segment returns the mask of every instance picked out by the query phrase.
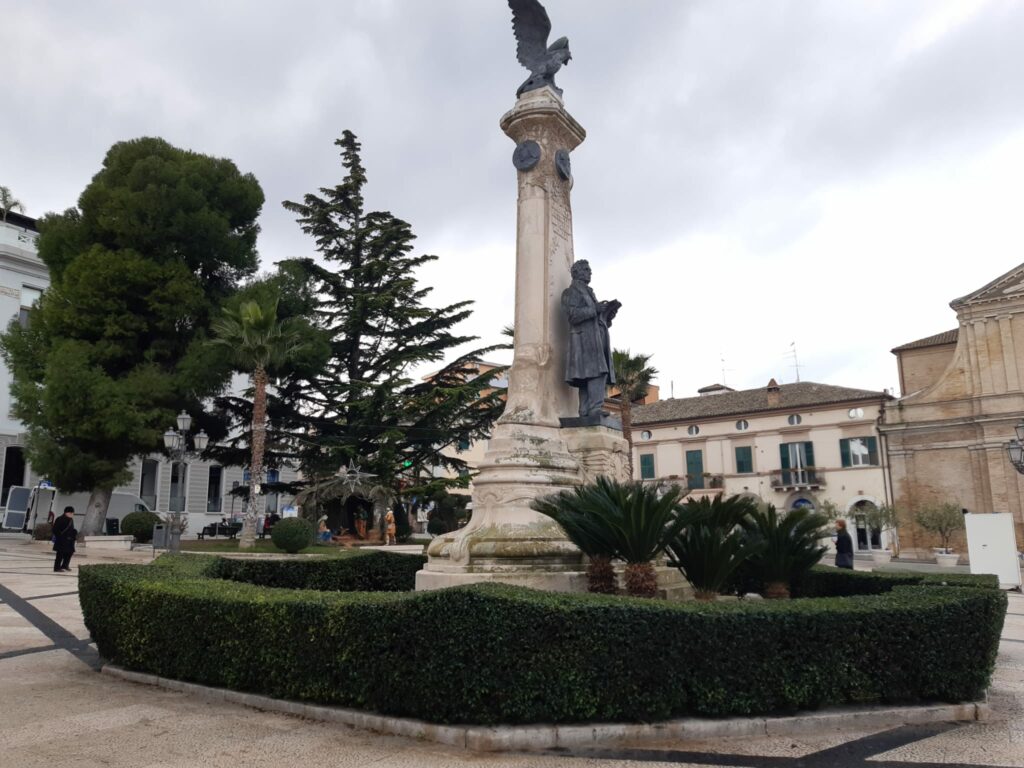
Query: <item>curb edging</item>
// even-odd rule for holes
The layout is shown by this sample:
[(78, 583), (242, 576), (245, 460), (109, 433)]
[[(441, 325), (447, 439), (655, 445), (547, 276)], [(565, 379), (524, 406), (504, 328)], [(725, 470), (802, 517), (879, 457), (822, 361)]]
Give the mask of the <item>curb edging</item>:
[(102, 673), (128, 681), (191, 694), (209, 700), (230, 702), (266, 711), (294, 715), (313, 720), (338, 723), (384, 734), (414, 738), (475, 751), (534, 751), (559, 748), (602, 747), (612, 744), (669, 740), (698, 740), (731, 737), (772, 736), (792, 736), (813, 733), (863, 730), (878, 727), (937, 722), (964, 722), (989, 720), (991, 707), (984, 702), (887, 707), (847, 707), (792, 716), (715, 719), (686, 718), (649, 724), (611, 723), (568, 725), (480, 726), (443, 725), (407, 718), (386, 716), (352, 709), (299, 702), (197, 684), (124, 669), (107, 663), (101, 668)]

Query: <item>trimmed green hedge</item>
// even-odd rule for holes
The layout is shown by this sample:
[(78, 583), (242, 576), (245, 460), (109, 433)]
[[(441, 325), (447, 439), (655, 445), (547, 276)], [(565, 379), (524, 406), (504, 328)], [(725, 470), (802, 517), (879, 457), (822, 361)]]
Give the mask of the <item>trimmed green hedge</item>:
[(824, 597), (881, 594), (901, 586), (950, 586), (999, 589), (998, 577), (993, 575), (924, 573), (903, 571), (856, 571), (818, 565), (793, 585), (793, 597)]
[(214, 577), (250, 583), (257, 586), (325, 591), (412, 591), (415, 586), (415, 575), (426, 562), (426, 556), (375, 551), (362, 552), (356, 551), (349, 556), (324, 559), (287, 560), (247, 559), (219, 559), (208, 574)]
[[(338, 592), (267, 588), (214, 577), (226, 573), (284, 581), (304, 572), (305, 584), (357, 583), (344, 569), (376, 562), (363, 555), (343, 560), (313, 560), (295, 570), (264, 568), (274, 561), (247, 561), (244, 569), (217, 558), (163, 557), (153, 565), (93, 565), (80, 568), (79, 587), (85, 621), (103, 657), (130, 669), (283, 698), (321, 702), (446, 723), (509, 723), (655, 720), (684, 715), (726, 716), (789, 711), (843, 703), (977, 699), (990, 683), (1007, 599), (998, 589), (899, 586), (886, 594), (812, 600), (676, 603), (582, 594), (555, 594), (498, 585), (483, 585), (430, 592)], [(334, 576), (312, 577), (317, 567)]]

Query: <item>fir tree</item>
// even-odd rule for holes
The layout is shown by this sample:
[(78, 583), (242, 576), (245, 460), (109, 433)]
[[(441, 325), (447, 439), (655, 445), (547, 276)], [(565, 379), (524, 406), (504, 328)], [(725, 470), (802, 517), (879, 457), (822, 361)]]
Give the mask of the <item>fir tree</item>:
[(442, 455), (443, 447), (487, 438), (492, 424), (503, 408), (503, 392), (489, 386), (496, 372), (481, 373), (474, 363), (497, 346), (463, 353), (426, 380), (412, 378), (426, 365), (441, 363), (454, 349), (476, 340), (455, 330), (471, 314), (471, 300), (434, 309), (426, 304), (432, 288), (419, 286), (414, 272), (437, 256), (412, 254), (414, 237), (409, 224), (386, 212), (365, 210), (363, 189), (368, 180), (360, 159), (360, 144), (349, 130), (337, 142), (347, 175), (339, 185), (306, 195), (301, 202), (284, 202), (305, 232), (314, 238), (321, 260), (299, 259), (287, 266), (304, 271), (313, 294), (318, 296), (317, 323), (329, 336), (331, 352), (327, 365), (317, 375), (287, 383), (278, 390), (282, 402), (294, 403), (293, 424), (316, 442), (301, 449), (303, 472), (309, 478), (327, 477), (352, 460), (378, 477), (377, 482), (396, 488), (401, 474), (416, 475), (421, 468), (440, 465), (457, 472), (466, 466), (463, 460)]

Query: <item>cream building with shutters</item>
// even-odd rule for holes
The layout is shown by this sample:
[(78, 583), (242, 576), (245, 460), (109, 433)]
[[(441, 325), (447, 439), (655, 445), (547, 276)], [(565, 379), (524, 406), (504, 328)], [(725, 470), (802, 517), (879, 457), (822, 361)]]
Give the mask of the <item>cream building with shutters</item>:
[(890, 503), (877, 425), (891, 397), (886, 393), (807, 382), (779, 385), (773, 380), (764, 388), (736, 391), (718, 384), (701, 389), (697, 397), (663, 400), (634, 408), (634, 466), (638, 479), (651, 482), (669, 482), (687, 487), (691, 495), (748, 495), (782, 508), (817, 507), (827, 499), (837, 505), (848, 521), (856, 548), (864, 553), (889, 546), (888, 533), (868, 529), (857, 511), (862, 505)]

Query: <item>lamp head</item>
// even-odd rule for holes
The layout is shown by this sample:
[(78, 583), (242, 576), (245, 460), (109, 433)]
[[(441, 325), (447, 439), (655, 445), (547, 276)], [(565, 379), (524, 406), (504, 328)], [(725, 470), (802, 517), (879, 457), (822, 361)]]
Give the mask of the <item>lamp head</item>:
[(178, 430), (181, 432), (188, 432), (191, 426), (192, 418), (185, 410), (178, 414), (176, 421), (177, 421)]

